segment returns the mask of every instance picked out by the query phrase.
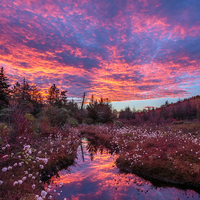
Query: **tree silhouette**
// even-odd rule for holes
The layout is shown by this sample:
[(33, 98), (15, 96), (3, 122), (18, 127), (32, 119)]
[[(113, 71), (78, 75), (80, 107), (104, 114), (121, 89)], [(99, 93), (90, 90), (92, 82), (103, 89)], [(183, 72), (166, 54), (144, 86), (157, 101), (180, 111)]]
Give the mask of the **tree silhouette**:
[(3, 67), (1, 67), (0, 76), (0, 109), (4, 109), (3, 108), (8, 106), (9, 102), (9, 86), (10, 86), (8, 82), (8, 78), (5, 76)]
[(131, 110), (129, 106), (124, 109), (126, 110), (121, 110), (119, 114), (119, 118), (121, 119), (125, 119), (130, 120), (131, 119), (135, 119), (135, 111), (136, 113), (135, 109), (133, 109), (133, 113)]
[(97, 100), (94, 100), (94, 96), (92, 95), (89, 105), (87, 105), (87, 117), (92, 119), (94, 123), (101, 122), (99, 123), (104, 123), (111, 122), (113, 118), (111, 106), (108, 99), (103, 99), (102, 97), (99, 103)]
[(50, 104), (54, 104), (58, 102), (59, 100), (59, 95), (60, 91), (59, 90), (56, 86), (57, 85), (53, 84), (48, 91), (49, 95), (48, 95), (47, 99), (49, 103)]

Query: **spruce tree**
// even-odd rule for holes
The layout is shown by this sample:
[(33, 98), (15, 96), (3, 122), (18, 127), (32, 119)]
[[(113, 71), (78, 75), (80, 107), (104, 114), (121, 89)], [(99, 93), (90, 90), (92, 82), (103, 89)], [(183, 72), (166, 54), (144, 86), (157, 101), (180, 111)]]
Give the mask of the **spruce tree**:
[(10, 86), (8, 82), (8, 78), (5, 76), (3, 67), (1, 67), (0, 76), (0, 109), (2, 109), (8, 106), (9, 102), (9, 86)]
[(51, 104), (52, 105), (58, 102), (59, 100), (59, 96), (60, 92), (58, 88), (57, 88), (55, 84), (54, 83), (48, 91), (49, 95), (48, 95), (47, 99), (50, 105)]

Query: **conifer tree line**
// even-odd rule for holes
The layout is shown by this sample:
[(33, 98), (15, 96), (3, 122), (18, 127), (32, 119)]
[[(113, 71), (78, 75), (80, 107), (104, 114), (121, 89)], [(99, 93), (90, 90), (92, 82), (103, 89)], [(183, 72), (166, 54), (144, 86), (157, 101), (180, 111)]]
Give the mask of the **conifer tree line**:
[[(67, 123), (73, 125), (77, 125), (80, 123), (92, 124), (101, 123), (108, 123), (118, 121), (135, 125), (139, 125), (145, 123), (156, 123), (154, 124), (170, 123), (175, 121), (188, 120), (200, 120), (200, 97), (199, 95), (189, 98), (190, 99), (179, 100), (175, 103), (170, 103), (167, 101), (159, 108), (151, 108), (142, 110), (131, 109), (127, 107), (118, 112), (116, 109), (112, 110), (111, 104), (107, 98), (102, 98), (98, 100), (92, 95), (89, 103), (83, 108), (84, 100), (81, 107), (73, 100), (69, 101), (67, 95), (67, 90), (60, 91), (58, 87), (54, 84), (48, 89), (48, 94), (46, 98), (43, 97), (41, 92), (36, 84), (29, 84), (25, 78), (19, 82), (18, 82), (13, 85), (10, 84), (3, 67), (1, 67), (0, 74), (0, 121), (11, 123), (16, 114), (28, 117), (33, 116), (33, 117), (48, 121), (52, 126), (62, 126)], [(85, 93), (83, 94), (83, 101), (85, 97)]]
[[(20, 112), (21, 115), (32, 115), (37, 118), (42, 116), (48, 118), (48, 120), (52, 126), (59, 126), (63, 125), (68, 122), (72, 124), (85, 123), (90, 123), (88, 124), (97, 123), (107, 123), (112, 121), (113, 117), (111, 105), (108, 99), (103, 99), (102, 97), (100, 101), (95, 100), (93, 95), (89, 103), (84, 110), (82, 105), (81, 109), (74, 100), (69, 101), (67, 97), (67, 90), (60, 91), (58, 87), (54, 83), (48, 90), (48, 94), (46, 98), (43, 97), (41, 92), (38, 87), (34, 84), (29, 84), (25, 78), (20, 82), (18, 82), (13, 85), (10, 84), (3, 67), (1, 67), (0, 80), (0, 120), (5, 121), (12, 118), (12, 115), (16, 112)], [(85, 92), (84, 97), (85, 99)]]

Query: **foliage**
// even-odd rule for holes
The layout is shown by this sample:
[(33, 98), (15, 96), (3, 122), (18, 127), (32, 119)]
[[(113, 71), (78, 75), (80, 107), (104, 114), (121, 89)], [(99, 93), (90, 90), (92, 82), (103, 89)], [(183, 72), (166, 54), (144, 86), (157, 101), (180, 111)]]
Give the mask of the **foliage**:
[[(22, 84), (18, 83), (18, 82), (13, 86), (11, 90), (10, 103), (11, 107), (15, 107), (19, 110), (23, 110), (23, 112), (30, 112), (35, 116), (41, 111), (43, 104), (41, 93), (37, 87), (36, 85), (30, 85), (24, 78)], [(27, 107), (24, 109), (25, 106), (29, 106)], [(27, 111), (26, 109), (29, 107), (29, 108)]]
[(104, 123), (111, 122), (113, 118), (112, 109), (111, 110), (111, 105), (107, 99), (104, 101), (102, 97), (99, 103), (96, 99), (95, 102), (92, 96), (90, 103), (87, 106), (87, 117), (93, 120), (94, 123)]
[(47, 99), (50, 105), (51, 103), (51, 105), (57, 103), (59, 100), (59, 93), (60, 93), (58, 88), (57, 88), (55, 84), (53, 84), (48, 91), (49, 95), (48, 95)]
[(114, 127), (118, 128), (122, 128), (124, 126), (122, 122), (120, 121), (114, 121)]
[(5, 76), (3, 67), (1, 67), (0, 76), (0, 110), (8, 106), (9, 102), (9, 86), (11, 85), (9, 85), (7, 77)]
[[(128, 124), (136, 125), (140, 125), (144, 123), (147, 124), (153, 124), (157, 125), (165, 123), (179, 123), (174, 121), (190, 121), (199, 120), (200, 118), (200, 96), (196, 96), (188, 99), (180, 100), (180, 99), (175, 103), (174, 103), (169, 104), (168, 100), (167, 102), (159, 108), (149, 108), (148, 110), (144, 109), (143, 111), (134, 111), (132, 112), (129, 108), (125, 108), (125, 110), (121, 110), (120, 112), (119, 119), (124, 122)], [(134, 113), (134, 117), (132, 119), (131, 117), (131, 113)]]
[(88, 124), (89, 125), (93, 124), (94, 123), (93, 119), (89, 118), (85, 118), (84, 123)]
[(67, 122), (67, 118), (69, 118), (68, 110), (64, 108), (60, 108), (56, 106), (54, 106), (48, 105), (48, 106), (44, 108), (43, 113), (44, 116), (48, 116), (47, 117), (52, 127), (53, 126), (62, 126)]
[(67, 120), (67, 124), (68, 124), (72, 127), (77, 127), (79, 124), (77, 120), (73, 118), (69, 117)]
[(30, 126), (29, 130), (33, 133), (38, 133), (39, 131), (39, 124), (38, 120), (34, 117), (35, 116), (30, 113), (26, 113), (24, 116), (24, 117), (27, 121), (29, 128)]
[(135, 111), (133, 110), (132, 112), (131, 109), (128, 107), (126, 107), (125, 110), (121, 110), (119, 114), (119, 118), (121, 119), (125, 119), (130, 120), (131, 119), (135, 119)]

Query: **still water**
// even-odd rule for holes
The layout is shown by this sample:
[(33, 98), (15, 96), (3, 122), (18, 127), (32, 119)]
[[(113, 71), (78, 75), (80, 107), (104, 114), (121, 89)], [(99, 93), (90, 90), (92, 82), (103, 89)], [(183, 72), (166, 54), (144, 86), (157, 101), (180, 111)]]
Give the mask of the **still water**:
[[(68, 170), (63, 170), (59, 172), (59, 178), (53, 177), (52, 178), (53, 183), (51, 184), (52, 188), (51, 193), (56, 196), (56, 199), (59, 200), (66, 198), (68, 200), (94, 200), (98, 199), (105, 200), (132, 200), (130, 199), (139, 200), (171, 200), (200, 199), (200, 195), (192, 190), (183, 190), (172, 187), (155, 187), (152, 183), (141, 178), (133, 174), (125, 174), (120, 172), (115, 163), (117, 156), (116, 154), (111, 155), (107, 150), (103, 150), (102, 152), (98, 151), (96, 153), (92, 153), (88, 151), (88, 141), (83, 140), (82, 146), (79, 147), (77, 156), (76, 165), (68, 168)], [(57, 187), (62, 182), (64, 187)]]

